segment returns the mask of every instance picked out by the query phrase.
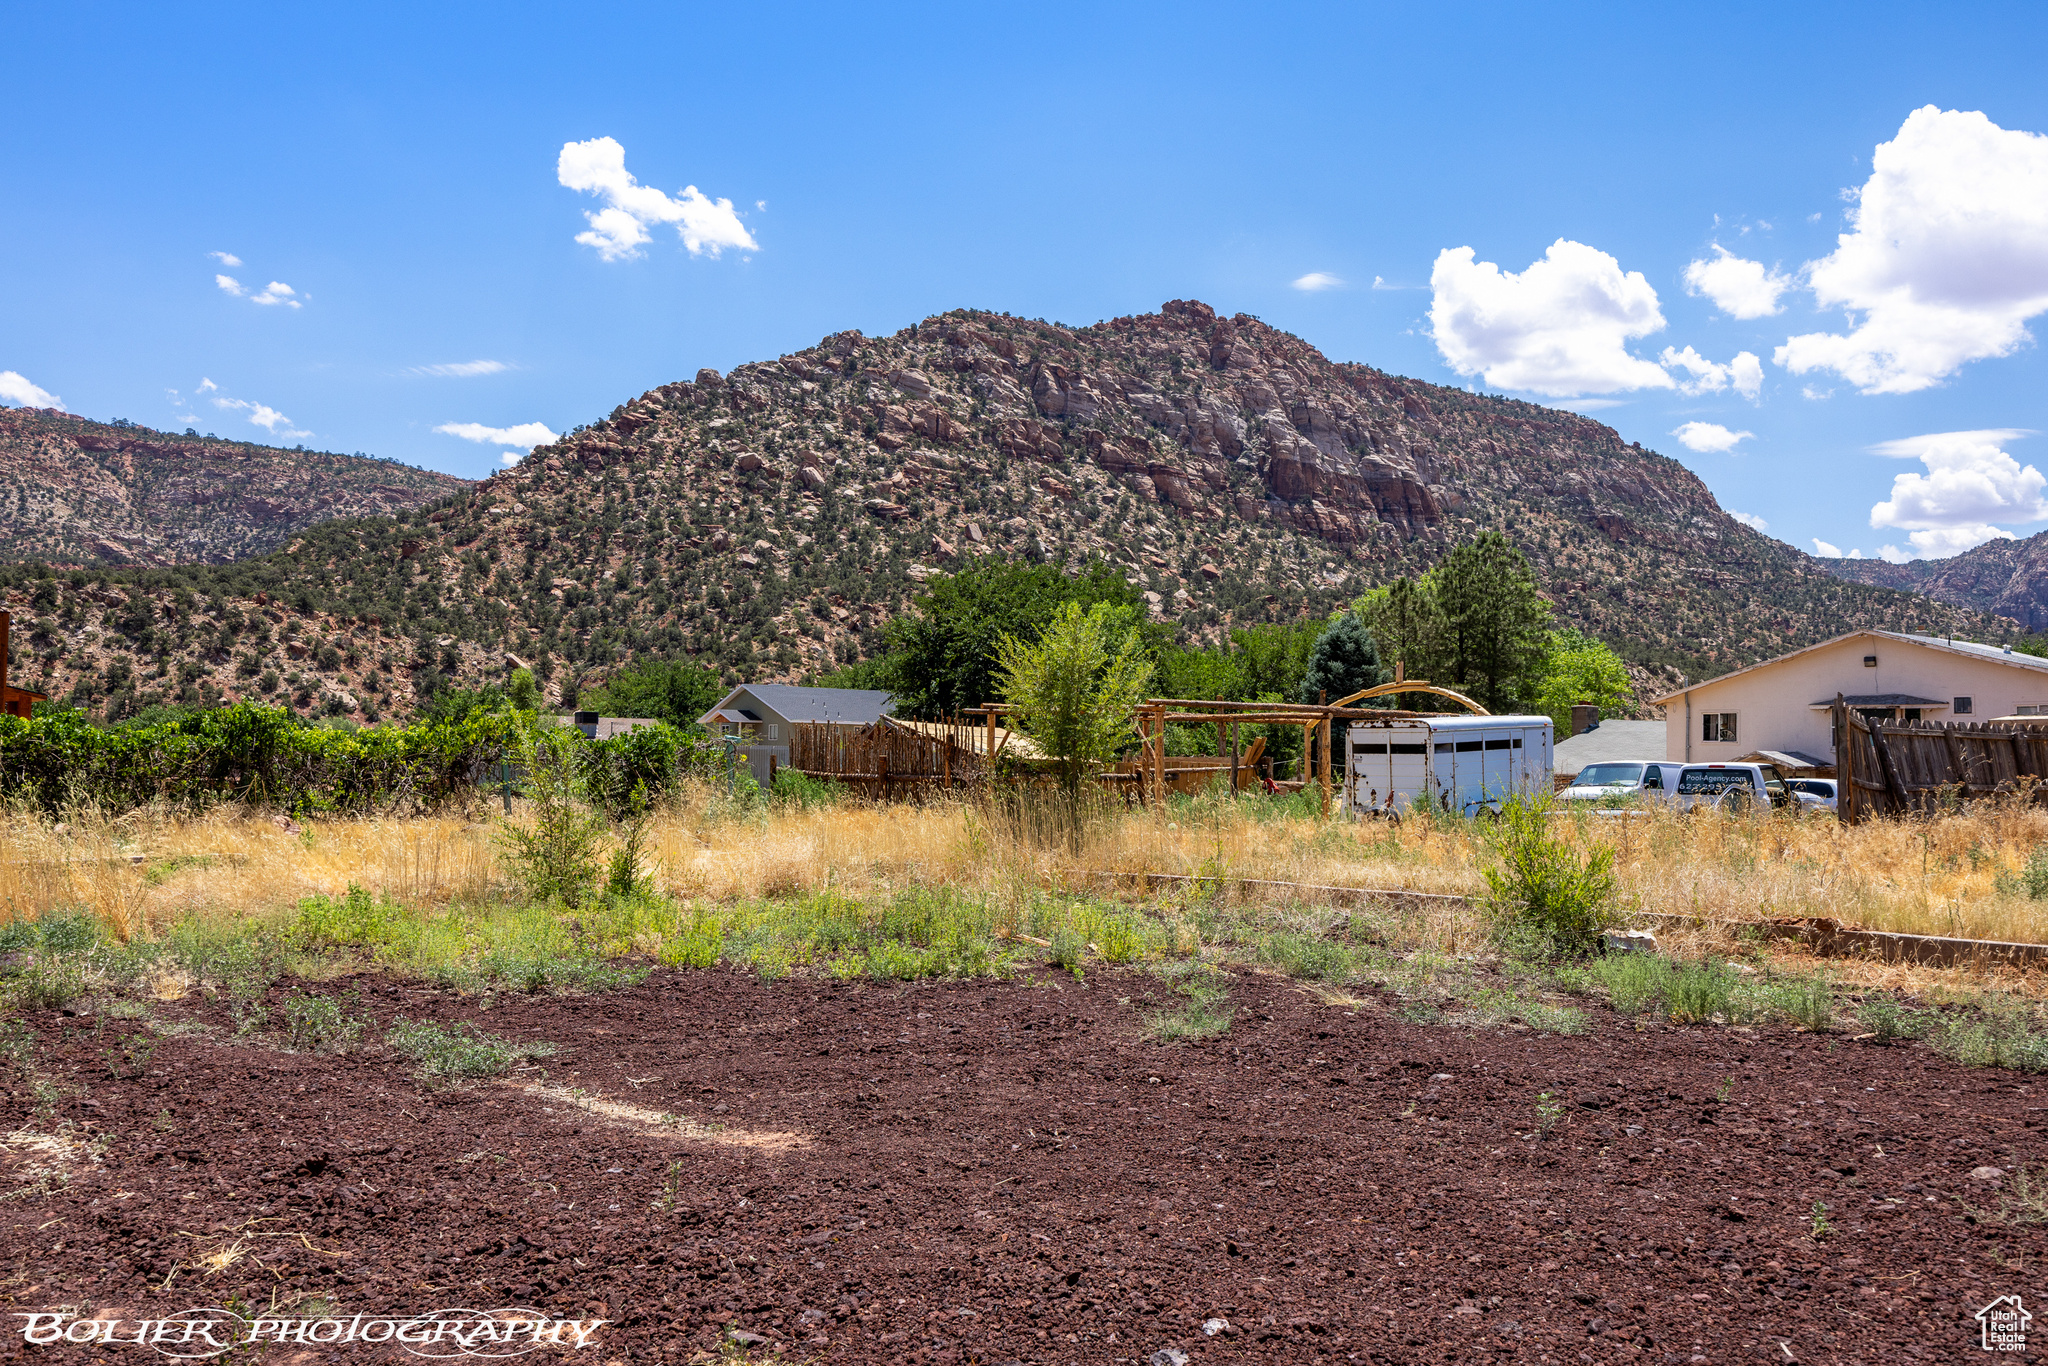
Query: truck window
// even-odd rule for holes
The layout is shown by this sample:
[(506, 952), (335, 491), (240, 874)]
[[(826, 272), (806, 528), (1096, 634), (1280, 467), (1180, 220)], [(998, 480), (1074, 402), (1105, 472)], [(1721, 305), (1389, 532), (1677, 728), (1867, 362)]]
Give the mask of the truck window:
[(1645, 790), (1663, 790), (1663, 784), (1661, 767), (1653, 766), (1647, 766), (1642, 785)]
[(1575, 786), (1637, 785), (1643, 777), (1645, 765), (1638, 763), (1609, 762), (1589, 765), (1578, 774), (1574, 781)]

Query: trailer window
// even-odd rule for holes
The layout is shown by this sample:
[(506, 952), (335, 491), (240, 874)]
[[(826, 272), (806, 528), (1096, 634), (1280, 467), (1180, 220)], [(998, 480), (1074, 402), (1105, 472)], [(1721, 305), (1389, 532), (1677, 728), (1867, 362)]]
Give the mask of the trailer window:
[(1480, 741), (1467, 741), (1465, 742), (1458, 742), (1456, 747), (1458, 752), (1473, 752), (1482, 751), (1485, 742)]
[(1505, 738), (1484, 741), (1486, 750), (1508, 750), (1517, 743)]
[(1354, 745), (1354, 754), (1383, 755), (1387, 754), (1387, 744), (1378, 744), (1360, 743)]
[(1454, 745), (1447, 742), (1439, 742), (1434, 747), (1435, 753), (1440, 754), (1452, 753), (1454, 750)]
[(1391, 754), (1398, 755), (1408, 754), (1413, 755), (1424, 755), (1427, 751), (1427, 746), (1420, 744), (1395, 744), (1390, 746)]

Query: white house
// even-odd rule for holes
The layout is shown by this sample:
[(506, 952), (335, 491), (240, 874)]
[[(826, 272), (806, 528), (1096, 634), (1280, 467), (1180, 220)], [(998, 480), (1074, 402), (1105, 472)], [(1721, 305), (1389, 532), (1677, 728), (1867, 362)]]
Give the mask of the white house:
[(737, 687), (697, 721), (715, 735), (735, 739), (756, 780), (765, 787), (768, 783), (771, 756), (779, 766), (789, 764), (790, 727), (796, 723), (819, 722), (865, 727), (893, 710), (893, 696), (887, 691), (826, 688), (779, 684), (756, 684)]
[(1833, 763), (1832, 707), (1838, 693), (1854, 709), (1874, 718), (1949, 721), (1991, 720), (2011, 716), (2048, 715), (2048, 660), (2012, 651), (2009, 647), (1931, 636), (1863, 629), (1654, 699), (1665, 708), (1665, 759), (1694, 762), (1733, 761), (1762, 749)]

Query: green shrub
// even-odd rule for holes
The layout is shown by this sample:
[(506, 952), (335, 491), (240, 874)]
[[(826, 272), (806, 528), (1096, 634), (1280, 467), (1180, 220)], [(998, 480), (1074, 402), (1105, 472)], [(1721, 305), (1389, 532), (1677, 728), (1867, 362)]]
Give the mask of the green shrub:
[(1930, 1029), (1926, 1040), (1935, 1051), (1966, 1066), (1983, 1066), (2030, 1072), (2048, 1071), (2048, 1033), (2034, 1027), (2026, 1005), (2015, 1001), (1995, 1001), (1976, 1017), (1946, 1021), (1939, 1029)]
[(374, 946), (386, 943), (403, 912), (400, 908), (383, 903), (359, 886), (351, 882), (342, 898), (332, 898), (318, 894), (301, 899), (296, 920), (289, 933), (295, 943), (310, 948), (337, 946)]
[(773, 800), (779, 805), (808, 809), (836, 806), (844, 801), (850, 794), (846, 785), (832, 780), (818, 779), (792, 768), (780, 768), (775, 777), (772, 794)]
[(1678, 964), (1670, 974), (1663, 988), (1663, 1001), (1666, 1012), (1672, 1020), (1683, 1023), (1701, 1023), (1727, 1015), (1735, 988), (1734, 976), (1722, 965), (1709, 960), (1694, 964)]
[(360, 994), (351, 992), (346, 1001), (330, 996), (303, 994), (292, 991), (281, 1002), (289, 1045), (296, 1051), (342, 1053), (352, 1047), (370, 1024), (370, 1020), (357, 1012), (362, 1004)]
[(1814, 1032), (1825, 1032), (1833, 1027), (1835, 1020), (1832, 985), (1825, 977), (1797, 977), (1770, 984), (1769, 995), (1772, 1006), (1787, 1019)]
[(1265, 938), (1259, 949), (1261, 959), (1289, 976), (1299, 979), (1342, 981), (1350, 978), (1352, 967), (1351, 955), (1344, 946), (1314, 936), (1295, 934), (1276, 934)]
[(1876, 1041), (1882, 1044), (1925, 1037), (1941, 1020), (1936, 1012), (1907, 1010), (1890, 997), (1870, 997), (1857, 1006), (1857, 1018), (1875, 1037)]
[(1589, 976), (1607, 990), (1613, 1008), (1619, 1013), (1633, 1015), (1642, 1013), (1662, 997), (1670, 976), (1669, 960), (1647, 953), (1621, 953), (1608, 955), (1594, 961), (1588, 967)]
[(681, 933), (664, 941), (658, 960), (671, 967), (710, 968), (718, 964), (724, 944), (725, 933), (723, 923), (715, 916), (699, 911)]
[(1554, 957), (1585, 957), (1598, 948), (1601, 930), (1609, 921), (1608, 905), (1615, 891), (1612, 849), (1598, 848), (1581, 859), (1549, 830), (1547, 804), (1514, 797), (1505, 804), (1489, 838), (1494, 864), (1483, 871), (1489, 887), (1488, 902), (1497, 920), (1513, 938), (1533, 938)]
[(522, 1057), (550, 1055), (556, 1050), (553, 1044), (516, 1045), (500, 1037), (481, 1032), (466, 1021), (450, 1029), (431, 1022), (414, 1023), (401, 1016), (387, 1032), (385, 1043), (414, 1062), (417, 1075), (424, 1080), (441, 1081), (495, 1076), (508, 1072)]
[(500, 827), (506, 857), (532, 900), (577, 906), (587, 899), (598, 882), (598, 850), (604, 830), (604, 819), (582, 806), (587, 790), (578, 763), (582, 735), (572, 727), (557, 725), (522, 729), (517, 740), (519, 762), (526, 772), (525, 790), (533, 814), (530, 826), (507, 824)]
[(1079, 980), (1082, 975), (1082, 966), (1086, 945), (1081, 935), (1070, 926), (1061, 925), (1051, 937), (1051, 945), (1047, 952), (1047, 960), (1051, 965), (1071, 972)]

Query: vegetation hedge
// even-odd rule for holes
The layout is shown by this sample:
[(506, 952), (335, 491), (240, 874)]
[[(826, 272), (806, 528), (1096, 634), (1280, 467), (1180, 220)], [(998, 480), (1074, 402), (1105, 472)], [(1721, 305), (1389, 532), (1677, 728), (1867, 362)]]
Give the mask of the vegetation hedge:
[[(426, 809), (472, 794), (477, 785), (495, 781), (498, 762), (515, 751), (520, 727), (535, 724), (531, 714), (474, 711), (458, 719), (342, 731), (305, 724), (286, 708), (243, 702), (154, 724), (99, 728), (78, 711), (56, 708), (28, 720), (0, 716), (0, 796), (55, 814), (87, 801), (113, 813), (157, 802), (188, 808), (235, 802), (301, 812), (343, 813)], [(709, 770), (720, 759), (713, 745), (664, 725), (578, 746), (581, 766), (595, 793), (642, 790), (649, 800), (658, 799), (688, 770)]]

